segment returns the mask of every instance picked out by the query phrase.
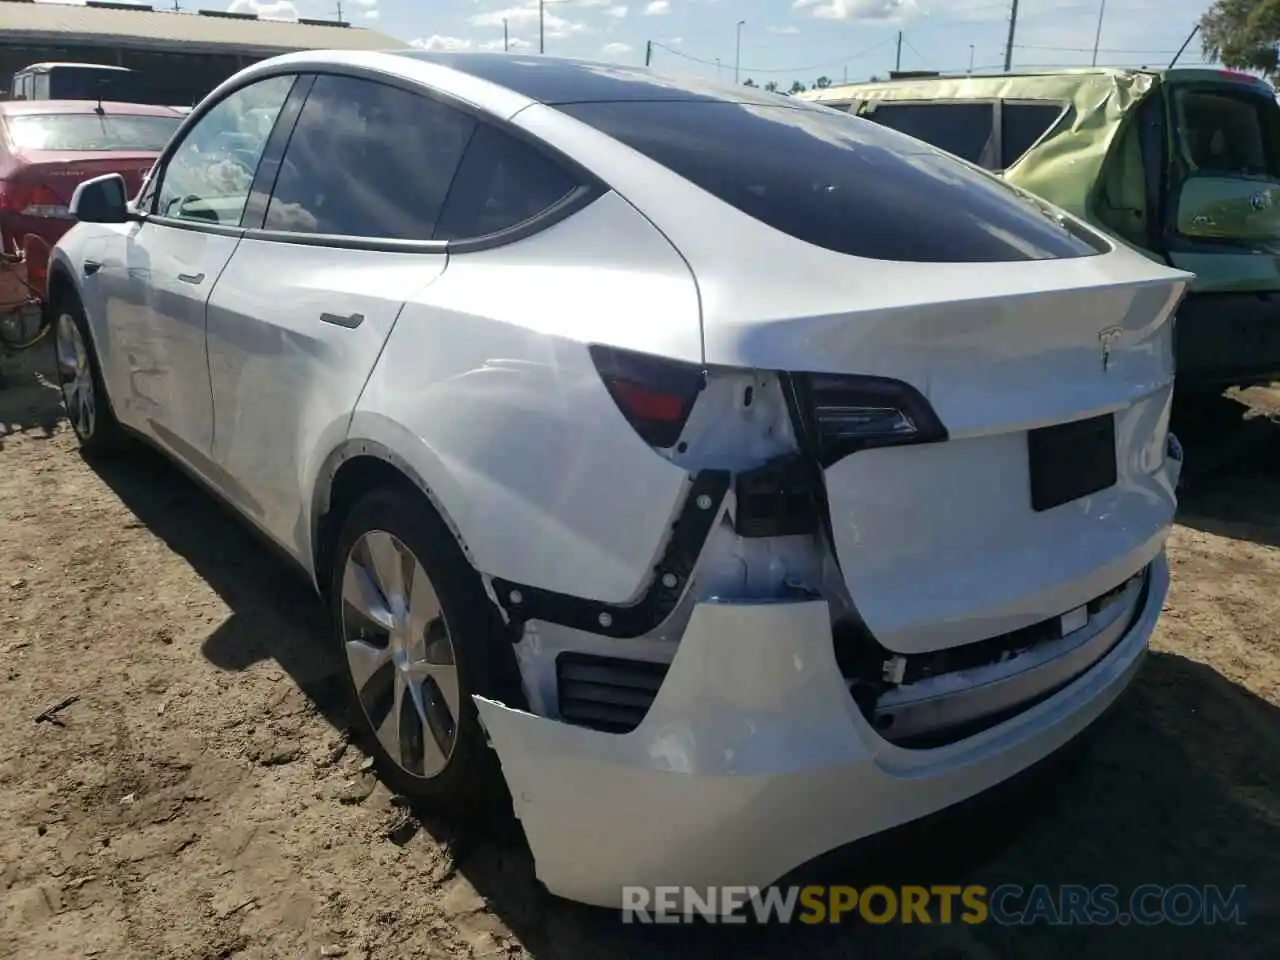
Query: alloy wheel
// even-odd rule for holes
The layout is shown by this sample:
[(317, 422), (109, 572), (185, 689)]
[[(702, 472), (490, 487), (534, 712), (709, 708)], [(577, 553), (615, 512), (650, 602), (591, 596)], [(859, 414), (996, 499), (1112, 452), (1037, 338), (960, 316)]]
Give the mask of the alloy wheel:
[(88, 351), (75, 318), (70, 313), (62, 312), (58, 318), (56, 328), (56, 352), (60, 385), (68, 418), (77, 434), (83, 441), (93, 436), (96, 423), (96, 397)]
[(348, 553), (343, 573), (341, 629), (347, 663), (361, 707), (382, 748), (398, 766), (411, 775), (429, 780), (443, 771), (453, 753), (460, 714), (460, 692), (454, 646), (434, 585), (411, 550), (392, 534), (377, 529), (363, 534)]

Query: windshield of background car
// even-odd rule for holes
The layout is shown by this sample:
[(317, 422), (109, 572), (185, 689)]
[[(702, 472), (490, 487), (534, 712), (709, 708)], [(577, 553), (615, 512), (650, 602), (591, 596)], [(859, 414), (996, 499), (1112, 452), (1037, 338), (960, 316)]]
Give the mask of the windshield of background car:
[(1005, 183), (918, 141), (862, 119), (824, 108), (701, 100), (576, 102), (556, 108), (624, 143), (748, 215), (795, 238), (836, 252), (874, 259), (923, 262), (1001, 262), (1086, 257), (1101, 251)]
[(84, 114), (23, 115), (10, 117), (7, 122), (10, 137), (17, 151), (39, 150), (83, 152), (112, 151), (133, 151), (160, 152), (181, 123), (181, 117), (136, 116), (88, 112)]
[(1177, 130), (1183, 158), (1194, 172), (1223, 176), (1259, 177), (1280, 181), (1280, 107), (1270, 94), (1226, 88), (1179, 89), (1175, 99), (1178, 117)]

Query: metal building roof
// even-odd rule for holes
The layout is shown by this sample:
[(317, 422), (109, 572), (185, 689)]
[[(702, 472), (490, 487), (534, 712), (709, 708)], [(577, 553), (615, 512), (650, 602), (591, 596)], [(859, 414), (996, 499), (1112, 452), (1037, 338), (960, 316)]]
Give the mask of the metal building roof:
[(306, 49), (347, 49), (370, 50), (406, 48), (407, 44), (375, 31), (320, 21), (286, 21), (256, 18), (250, 15), (230, 15), (218, 10), (191, 12), (158, 11), (146, 6), (131, 8), (125, 4), (36, 3), (31, 0), (0, 0), (0, 45), (41, 43), (53, 45), (87, 41), (136, 48), (171, 48), (179, 44), (191, 51), (238, 53), (259, 56)]

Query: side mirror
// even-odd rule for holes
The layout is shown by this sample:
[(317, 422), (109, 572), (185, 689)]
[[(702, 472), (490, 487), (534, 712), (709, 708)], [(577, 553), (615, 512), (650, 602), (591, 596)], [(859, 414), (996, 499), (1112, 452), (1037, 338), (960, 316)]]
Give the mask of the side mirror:
[(74, 191), (70, 205), (70, 213), (80, 221), (96, 223), (123, 223), (129, 219), (126, 184), (121, 174), (108, 174), (82, 182)]

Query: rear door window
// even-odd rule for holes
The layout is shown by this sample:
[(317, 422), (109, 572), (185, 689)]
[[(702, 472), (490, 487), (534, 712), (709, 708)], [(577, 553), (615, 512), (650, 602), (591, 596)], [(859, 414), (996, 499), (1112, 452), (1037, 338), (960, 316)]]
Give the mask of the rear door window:
[(506, 231), (538, 216), (575, 192), (580, 184), (550, 157), (520, 139), (482, 123), (473, 136), (449, 193), (434, 239), (447, 240), (475, 239)]
[(474, 118), (442, 102), (378, 82), (333, 75), (319, 75), (305, 103), (286, 149), (263, 226), (272, 231), (377, 239), (431, 241), (458, 166), (478, 123)]
[(875, 122), (921, 140), (981, 166), (987, 160), (994, 131), (994, 104), (986, 102), (944, 103), (915, 103), (879, 102), (867, 117)]
[(841, 253), (874, 259), (923, 262), (1019, 261), (1089, 256), (1100, 250), (1058, 223), (1044, 206), (999, 180), (932, 148), (866, 121), (818, 106), (764, 106), (721, 101), (574, 103), (557, 108), (631, 147), (760, 222), (800, 240)]
[(1064, 110), (1063, 105), (1051, 102), (1038, 103), (1018, 102), (1004, 102), (1001, 106), (1001, 170), (1012, 166), (1035, 145), (1038, 140), (1054, 126)]

